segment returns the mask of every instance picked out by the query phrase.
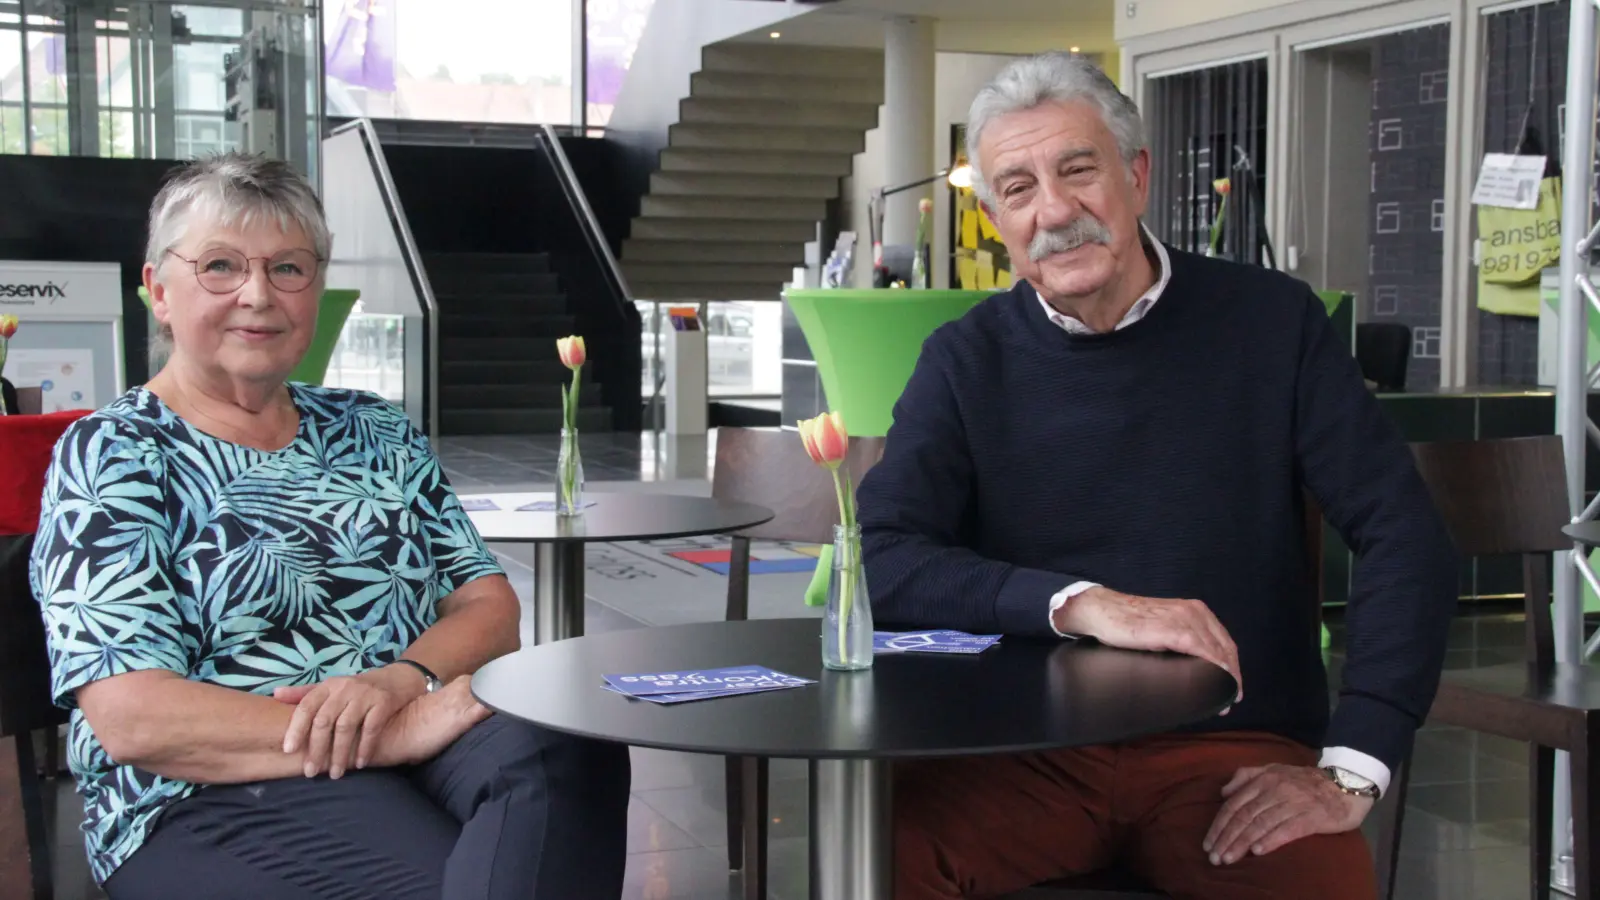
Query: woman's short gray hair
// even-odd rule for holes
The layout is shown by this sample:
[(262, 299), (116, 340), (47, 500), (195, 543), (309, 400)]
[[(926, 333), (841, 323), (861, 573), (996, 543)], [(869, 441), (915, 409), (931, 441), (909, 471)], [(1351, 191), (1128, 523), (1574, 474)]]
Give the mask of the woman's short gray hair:
[[(327, 260), (331, 252), (331, 238), (324, 210), (313, 186), (287, 163), (261, 155), (231, 151), (194, 160), (174, 169), (157, 195), (150, 210), (146, 261), (160, 271), (164, 257), (185, 237), (194, 222), (243, 230), (268, 222), (285, 232), (296, 225), (306, 234), (319, 260)], [(163, 325), (151, 339), (152, 362), (170, 353), (171, 331)]]
[(304, 231), (318, 257), (325, 260), (330, 252), (331, 238), (322, 204), (311, 184), (285, 161), (235, 151), (209, 156), (186, 163), (171, 174), (153, 202), (150, 213), (146, 262), (159, 266), (163, 256), (183, 239), (190, 224), (198, 219), (227, 228), (246, 229), (269, 221), (285, 232), (294, 224)]
[(1146, 145), (1144, 127), (1138, 108), (1093, 61), (1078, 55), (1057, 50), (1013, 61), (1002, 70), (977, 95), (970, 106), (966, 131), (967, 157), (972, 169), (974, 188), (986, 202), (993, 202), (993, 196), (982, 170), (978, 147), (984, 129), (996, 118), (1054, 102), (1087, 101), (1097, 104), (1125, 162), (1131, 162)]

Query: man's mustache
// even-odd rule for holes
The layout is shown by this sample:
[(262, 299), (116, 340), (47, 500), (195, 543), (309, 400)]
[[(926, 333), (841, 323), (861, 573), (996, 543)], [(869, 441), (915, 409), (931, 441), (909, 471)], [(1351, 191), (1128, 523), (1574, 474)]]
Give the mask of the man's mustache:
[(1100, 221), (1091, 215), (1086, 214), (1078, 217), (1064, 227), (1036, 232), (1028, 248), (1029, 259), (1036, 262), (1057, 253), (1071, 251), (1085, 244), (1108, 244), (1111, 240), (1111, 233)]

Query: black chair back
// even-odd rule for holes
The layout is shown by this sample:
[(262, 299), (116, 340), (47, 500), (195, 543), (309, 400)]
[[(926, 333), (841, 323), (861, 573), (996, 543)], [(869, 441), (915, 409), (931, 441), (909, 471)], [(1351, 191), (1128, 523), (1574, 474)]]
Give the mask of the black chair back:
[(1412, 340), (1411, 329), (1404, 324), (1368, 322), (1357, 324), (1355, 354), (1364, 378), (1377, 384), (1379, 391), (1404, 391)]

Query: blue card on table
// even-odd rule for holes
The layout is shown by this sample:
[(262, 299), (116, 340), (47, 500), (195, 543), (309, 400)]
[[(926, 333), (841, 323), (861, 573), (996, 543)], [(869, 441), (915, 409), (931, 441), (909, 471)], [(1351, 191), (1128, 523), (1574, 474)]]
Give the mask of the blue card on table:
[(776, 685), (756, 688), (705, 690), (640, 696), (632, 695), (608, 684), (603, 686), (606, 690), (623, 695), (631, 699), (665, 705), (709, 699), (748, 695), (784, 690), (798, 685)]
[(754, 690), (804, 686), (814, 681), (779, 672), (763, 666), (742, 666), (697, 670), (628, 674), (611, 674), (603, 676), (606, 684), (624, 694), (639, 697), (713, 691), (736, 693)]
[[(540, 501), (534, 501), (517, 508), (520, 511), (545, 512), (555, 512), (557, 508), (555, 500), (542, 500)], [(597, 501), (589, 500), (580, 503), (579, 508), (587, 508), (596, 505)]]
[(1001, 640), (999, 635), (975, 635), (953, 630), (932, 630), (928, 631), (894, 632), (874, 631), (874, 653), (923, 653), (974, 654), (981, 653)]
[(476, 498), (462, 498), (460, 501), (464, 510), (468, 512), (483, 511), (498, 511), (500, 508), (492, 499), (484, 497)]

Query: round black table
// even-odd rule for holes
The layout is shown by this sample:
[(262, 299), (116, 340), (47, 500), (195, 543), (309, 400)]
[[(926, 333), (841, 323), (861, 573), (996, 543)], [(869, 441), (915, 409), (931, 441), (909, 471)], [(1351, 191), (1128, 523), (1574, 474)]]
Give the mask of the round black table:
[[(524, 649), (483, 666), (472, 680), (478, 700), (498, 712), (559, 731), (638, 746), (723, 755), (810, 759), (813, 897), (825, 900), (875, 900), (890, 897), (893, 872), (888, 762), (895, 759), (998, 754), (1115, 742), (1170, 730), (1212, 717), (1231, 702), (1238, 688), (1227, 672), (1197, 658), (1119, 650), (1084, 642), (1009, 637), (977, 656), (918, 654), (879, 655), (872, 669), (859, 672), (829, 672), (820, 666), (820, 623), (814, 618), (690, 624), (615, 632)], [(629, 699), (604, 689), (602, 675), (716, 668), (758, 664), (819, 682), (798, 688), (671, 705)]]
[[(496, 493), (464, 495), (459, 499), (469, 506), (468, 515), (485, 542), (534, 543), (534, 630), (536, 645), (583, 635), (585, 545), (590, 542), (646, 540), (735, 532), (772, 520), (774, 511), (757, 505), (684, 495), (633, 493), (585, 493), (584, 502), (594, 502), (578, 516), (562, 517), (551, 511), (524, 511), (519, 508), (539, 502), (554, 503), (554, 493)], [(469, 501), (491, 500), (499, 509), (471, 511)]]

